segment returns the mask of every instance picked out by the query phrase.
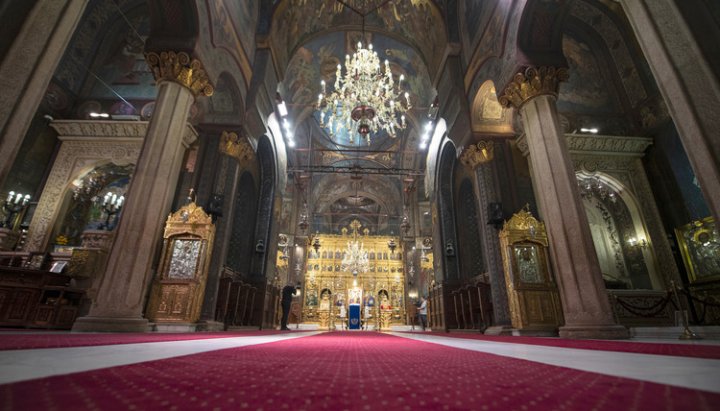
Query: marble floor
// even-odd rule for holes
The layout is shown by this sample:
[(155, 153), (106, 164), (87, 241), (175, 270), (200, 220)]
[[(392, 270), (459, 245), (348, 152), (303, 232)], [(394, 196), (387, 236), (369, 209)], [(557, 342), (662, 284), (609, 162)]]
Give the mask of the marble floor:
[[(720, 360), (709, 359), (564, 348), (452, 338), (422, 333), (392, 333), (397, 336), (448, 346), (580, 370), (720, 393)], [(102, 346), (0, 351), (0, 384), (22, 381), (45, 377), (187, 355), (229, 348), (246, 346), (315, 335), (318, 331), (297, 331), (289, 333), (260, 336), (249, 336), (182, 341), (143, 343)], [(716, 341), (691, 342), (691, 344), (718, 344)], [(683, 343), (678, 340), (671, 343)]]

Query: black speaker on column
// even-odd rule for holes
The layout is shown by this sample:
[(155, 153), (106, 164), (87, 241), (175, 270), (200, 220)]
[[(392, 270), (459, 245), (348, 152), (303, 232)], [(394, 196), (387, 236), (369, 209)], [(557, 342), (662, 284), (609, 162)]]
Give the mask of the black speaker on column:
[(487, 210), (488, 220), (487, 224), (492, 225), (497, 229), (501, 228), (504, 221), (504, 215), (502, 207), (502, 203), (498, 202), (492, 202), (488, 203)]

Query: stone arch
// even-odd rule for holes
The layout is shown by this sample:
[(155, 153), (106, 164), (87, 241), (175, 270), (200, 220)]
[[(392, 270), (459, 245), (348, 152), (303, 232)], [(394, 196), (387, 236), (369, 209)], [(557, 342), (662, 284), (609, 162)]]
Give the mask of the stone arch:
[(108, 214), (102, 208), (101, 204), (103, 193), (111, 192), (119, 196), (126, 195), (135, 164), (131, 163), (120, 165), (110, 161), (100, 161), (93, 167), (75, 176), (67, 186), (61, 198), (60, 211), (50, 237), (54, 238), (61, 233), (70, 241), (66, 245), (75, 246), (81, 245), (81, 236), (84, 230), (88, 229), (95, 230), (100, 229), (112, 231), (117, 225), (121, 212)]
[(497, 92), (493, 80), (486, 80), (480, 87), (474, 97), (471, 109), (471, 125), (473, 132), (513, 133), (512, 118), (513, 110), (504, 108), (500, 104), (497, 97)]
[[(590, 182), (604, 186), (607, 191), (615, 196), (616, 200), (609, 196), (596, 195), (592, 190), (581, 188), (583, 202), (592, 233), (598, 260), (613, 258), (614, 261), (600, 261), (601, 269), (609, 264), (616, 264), (619, 272), (625, 277), (609, 279), (624, 281), (630, 288), (649, 289), (661, 289), (665, 286), (659, 275), (651, 247), (637, 247), (630, 245), (630, 238), (650, 243), (647, 227), (637, 199), (624, 184), (609, 174), (601, 172), (588, 173), (584, 171), (575, 173), (581, 185)], [(603, 271), (603, 277), (608, 281), (608, 273)]]
[(456, 228), (456, 215), (453, 197), (453, 184), (456, 159), (456, 149), (453, 143), (448, 140), (441, 149), (437, 175), (436, 190), (440, 236), (439, 242), (436, 241), (436, 249), (441, 258), (443, 273), (443, 282), (448, 283), (457, 283), (459, 279), (459, 271), (457, 255), (458, 246)]
[(259, 164), (260, 174), (260, 179), (257, 208), (257, 218), (254, 233), (254, 253), (253, 255), (250, 275), (256, 277), (264, 277), (266, 273), (267, 258), (265, 257), (270, 250), (271, 241), (270, 240), (273, 217), (276, 183), (276, 164), (274, 151), (268, 136), (264, 135), (259, 138), (257, 149), (257, 156)]

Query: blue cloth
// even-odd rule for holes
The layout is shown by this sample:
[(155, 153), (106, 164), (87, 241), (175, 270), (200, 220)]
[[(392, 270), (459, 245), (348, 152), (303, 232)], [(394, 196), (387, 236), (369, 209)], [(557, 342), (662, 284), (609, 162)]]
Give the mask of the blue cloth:
[(348, 319), (349, 323), (348, 328), (352, 330), (353, 329), (361, 329), (360, 310), (360, 304), (350, 304), (349, 306)]

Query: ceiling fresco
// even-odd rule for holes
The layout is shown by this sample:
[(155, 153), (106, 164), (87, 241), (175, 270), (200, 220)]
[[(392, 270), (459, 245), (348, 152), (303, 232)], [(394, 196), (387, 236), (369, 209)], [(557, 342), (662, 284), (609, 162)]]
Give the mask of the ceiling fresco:
[(567, 82), (561, 82), (558, 103), (558, 109), (564, 111), (613, 113), (620, 110), (617, 93), (613, 87), (608, 87), (612, 82), (603, 69), (606, 65), (598, 60), (588, 44), (564, 35), (563, 42), (563, 51), (568, 62), (570, 76)]
[[(320, 81), (325, 80), (328, 85), (328, 93), (332, 92), (337, 65), (345, 60), (344, 56), (354, 52), (358, 40), (362, 37), (362, 32), (334, 32), (315, 39), (300, 47), (291, 60), (285, 78), (285, 98), (290, 104), (290, 111), (295, 122), (299, 123), (305, 120), (302, 116), (312, 114), (314, 124), (319, 124), (320, 114), (314, 109), (320, 89)], [(431, 84), (425, 65), (414, 51), (401, 43), (389, 37), (366, 32), (365, 41), (372, 42), (381, 60), (387, 59), (396, 78), (402, 74), (406, 77), (403, 88), (410, 93), (410, 99), (413, 106), (421, 108), (427, 107), (431, 98)], [(326, 148), (339, 148), (343, 149), (356, 147), (375, 150), (388, 150), (395, 142), (383, 131), (372, 136), (370, 146), (356, 135), (352, 144), (348, 130), (336, 130), (332, 137), (328, 136), (325, 130), (321, 131), (316, 127), (311, 127), (326, 136), (317, 139), (320, 145)], [(409, 128), (398, 133), (398, 138), (402, 139), (409, 134)], [(416, 111), (410, 111), (409, 116), (417, 115)]]
[[(275, 7), (271, 32), (271, 41), (273, 45), (273, 52), (279, 65), (282, 69), (293, 54), (295, 49), (315, 36), (324, 32), (360, 28), (363, 20), (361, 16), (336, 0), (284, 0)], [(388, 2), (365, 17), (365, 26), (368, 31), (386, 33), (400, 38), (417, 49), (432, 74), (437, 70), (443, 56), (447, 41), (444, 19), (436, 4), (430, 0), (412, 0), (399, 2)], [(367, 9), (374, 0), (356, 0), (357, 5)]]

